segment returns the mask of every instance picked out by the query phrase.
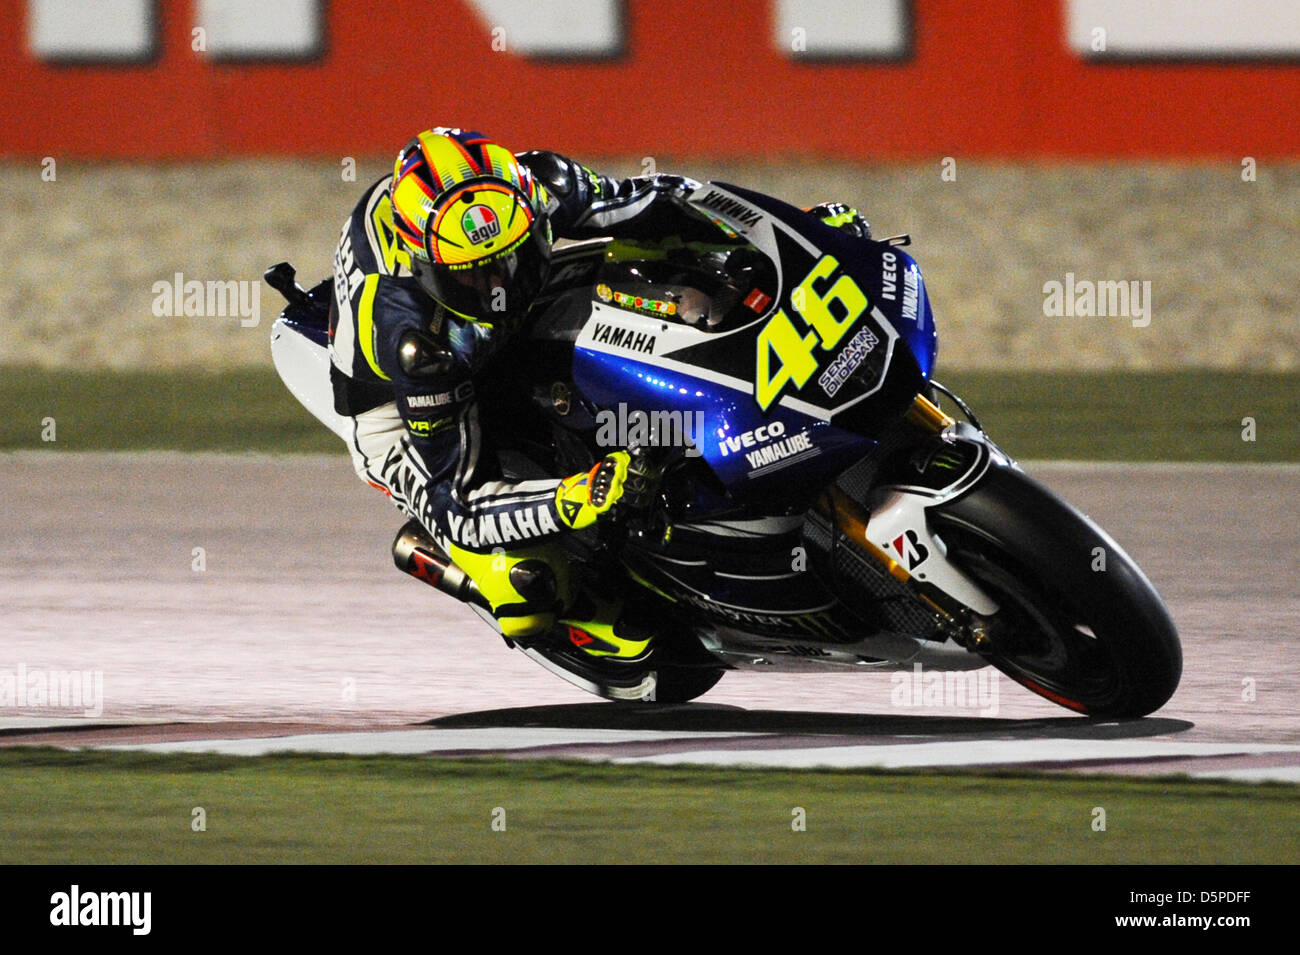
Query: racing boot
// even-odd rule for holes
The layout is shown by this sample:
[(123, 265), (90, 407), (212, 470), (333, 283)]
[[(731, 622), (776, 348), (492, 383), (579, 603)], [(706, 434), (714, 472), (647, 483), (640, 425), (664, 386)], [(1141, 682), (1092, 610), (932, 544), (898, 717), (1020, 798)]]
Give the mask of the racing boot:
[(568, 649), (576, 649), (587, 657), (605, 660), (615, 664), (644, 664), (653, 653), (654, 628), (644, 614), (635, 612), (622, 598), (603, 598), (584, 592), (564, 614), (553, 631), (554, 638)]
[(541, 545), (510, 552), (480, 554), (455, 546), (439, 547), (419, 522), (411, 520), (399, 532), (393, 546), (394, 560), (399, 569), (464, 602), (477, 604), (493, 614), (507, 640), (522, 642), (547, 634), (554, 627), (559, 611), (567, 604), (570, 586), (567, 555), (555, 545)]
[[(555, 542), (507, 551), (500, 547), (490, 554), (471, 551), (448, 542), (439, 543), (414, 519), (399, 532), (392, 550), (398, 568), (461, 600), (481, 606), (493, 615), (506, 639), (526, 646), (543, 641), (582, 650), (584, 655), (642, 662), (648, 654), (650, 638), (644, 627), (634, 626), (623, 612), (622, 601), (579, 596), (571, 572), (572, 557)], [(589, 529), (617, 505), (638, 506), (651, 494), (656, 477), (646, 472), (644, 462), (628, 452), (614, 452), (587, 471), (561, 481), (555, 494), (559, 520), (573, 530)], [(556, 627), (562, 611), (568, 619)]]

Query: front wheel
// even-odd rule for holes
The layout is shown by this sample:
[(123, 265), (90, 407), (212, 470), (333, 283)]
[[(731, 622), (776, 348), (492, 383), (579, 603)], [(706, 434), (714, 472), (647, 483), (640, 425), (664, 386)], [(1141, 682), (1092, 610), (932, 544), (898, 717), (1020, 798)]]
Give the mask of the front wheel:
[(982, 622), (982, 640), (977, 649), (995, 667), (1032, 691), (1067, 708), (1096, 717), (1133, 718), (1149, 714), (1166, 704), (1179, 684), (1183, 659), (1176, 630), (1161, 599), (1137, 565), (1100, 527), (1038, 483), (1011, 468), (994, 467), (968, 494), (930, 509), (932, 528), (946, 544), (948, 560), (977, 582), (999, 604), (999, 611)]

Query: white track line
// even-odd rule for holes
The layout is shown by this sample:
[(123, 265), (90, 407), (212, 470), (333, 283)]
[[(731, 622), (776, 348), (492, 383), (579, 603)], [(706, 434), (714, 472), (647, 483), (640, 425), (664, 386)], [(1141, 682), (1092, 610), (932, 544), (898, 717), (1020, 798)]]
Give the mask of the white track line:
[(1300, 783), (1300, 765), (1279, 767), (1228, 769), (1215, 771), (1193, 772), (1188, 774), (1196, 778), (1219, 779), (1258, 783), (1267, 782)]
[(118, 744), (90, 747), (97, 749), (161, 752), (211, 753), (254, 756), (278, 752), (313, 752), (358, 755), (418, 755), (468, 751), (487, 752), (561, 746), (655, 742), (671, 740), (756, 736), (762, 734), (684, 731), (577, 729), (530, 727), (507, 727), (503, 728), (441, 729), (309, 734), (265, 738), (196, 740), (156, 743)]
[[(1002, 739), (787, 748), (714, 748), (621, 758), (608, 750), (588, 754), (565, 752), (565, 757), (620, 764), (637, 764), (793, 768), (884, 769), (967, 768), (1032, 764), (1065, 769), (1076, 763), (1268, 755), (1290, 756), (1300, 753), (1300, 745), (1240, 743), (1188, 743), (1153, 740)], [(533, 727), (482, 728), (304, 734), (267, 738), (181, 741), (97, 746), (90, 748), (175, 753), (206, 753), (253, 756), (282, 752), (364, 755), (430, 755), (465, 753), (506, 753), (550, 747), (611, 746), (689, 740), (764, 738), (769, 742), (780, 738), (771, 734), (727, 732), (592, 730)], [(1228, 768), (1189, 772), (1196, 777), (1233, 779), (1248, 782), (1300, 782), (1300, 766), (1282, 765), (1274, 767)], [(1186, 765), (1172, 771), (1188, 773)]]
[[(106, 725), (104, 720), (97, 723), (88, 721), (85, 717), (52, 717), (30, 716), (15, 716), (11, 717), (0, 717), (0, 731), (35, 731), (62, 729), (91, 730), (100, 725)], [(140, 722), (132, 718), (131, 723)]]
[(905, 744), (757, 750), (705, 750), (646, 756), (615, 758), (617, 763), (634, 763), (751, 766), (774, 768), (884, 768), (888, 769), (1011, 765), (1027, 763), (1056, 763), (1267, 754), (1300, 753), (1300, 745), (1279, 745), (1059, 739), (1027, 740), (971, 740)]

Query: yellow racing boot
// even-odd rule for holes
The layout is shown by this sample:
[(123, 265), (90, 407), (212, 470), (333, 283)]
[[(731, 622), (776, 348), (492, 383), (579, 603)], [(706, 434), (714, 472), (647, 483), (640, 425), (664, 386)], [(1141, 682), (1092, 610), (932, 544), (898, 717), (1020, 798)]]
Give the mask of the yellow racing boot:
[(620, 599), (606, 600), (583, 594), (574, 607), (557, 622), (556, 635), (562, 642), (590, 657), (601, 658), (620, 663), (638, 663), (646, 661), (653, 650), (654, 630), (642, 621), (629, 619), (632, 615), (624, 613), (624, 601)]

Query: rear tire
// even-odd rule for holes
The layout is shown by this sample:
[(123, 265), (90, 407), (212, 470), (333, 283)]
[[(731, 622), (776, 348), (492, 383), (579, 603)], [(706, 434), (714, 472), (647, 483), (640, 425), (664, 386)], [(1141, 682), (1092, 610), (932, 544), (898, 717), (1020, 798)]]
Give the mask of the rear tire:
[(1182, 654), (1176, 630), (1161, 599), (1137, 565), (1101, 528), (1041, 485), (1011, 468), (993, 467), (975, 488), (956, 500), (938, 505), (928, 512), (932, 529), (947, 545), (948, 560), (979, 583), (999, 603), (1000, 610), (988, 619), (989, 645), (980, 651), (995, 667), (1030, 690), (1065, 707), (1096, 717), (1137, 718), (1157, 710), (1171, 698), (1181, 678)]
[[(662, 704), (667, 705), (686, 703), (704, 694), (719, 682), (725, 672), (725, 668), (706, 666), (657, 665), (650, 659), (643, 664), (610, 662), (567, 647), (537, 646), (530, 651), (583, 682), (575, 684), (598, 696), (628, 705)], [(628, 695), (641, 687), (651, 673), (657, 674), (652, 698)]]
[(720, 680), (724, 674), (725, 670), (705, 667), (682, 667), (662, 666), (657, 669), (658, 675), (654, 699), (648, 702), (659, 704), (681, 704), (695, 699), (712, 689)]

